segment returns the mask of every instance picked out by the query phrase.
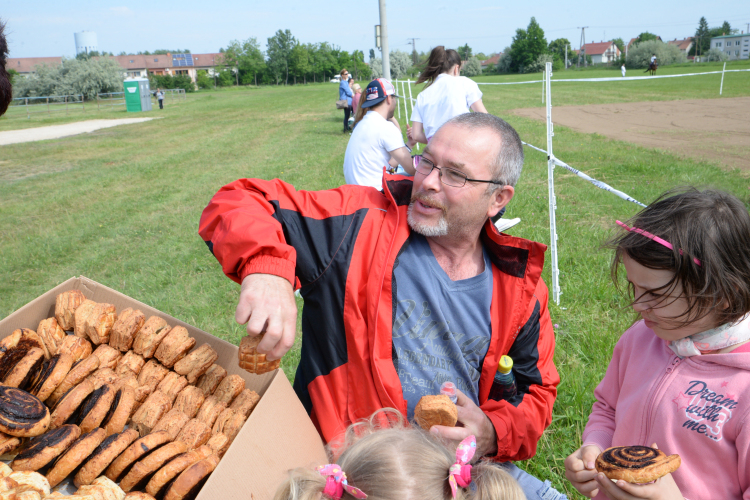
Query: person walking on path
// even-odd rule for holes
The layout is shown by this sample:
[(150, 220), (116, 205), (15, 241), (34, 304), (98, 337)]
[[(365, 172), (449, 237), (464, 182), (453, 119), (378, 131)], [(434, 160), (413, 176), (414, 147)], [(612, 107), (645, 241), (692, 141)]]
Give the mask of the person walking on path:
[(352, 108), (352, 98), (353, 94), (348, 82), (349, 76), (348, 70), (342, 69), (340, 74), (341, 80), (339, 88), (339, 100), (347, 99), (347, 107), (343, 109), (345, 113), (343, 125), (343, 132), (345, 133), (350, 131), (349, 123), (348, 123)]
[(481, 100), (482, 93), (474, 81), (460, 75), (461, 58), (454, 49), (447, 49), (443, 46), (437, 46), (432, 51), (416, 83), (428, 82), (427, 87), (419, 94), (411, 116), (412, 126), (407, 128), (408, 143), (411, 148), (418, 142), (427, 144), (432, 135), (446, 122), (452, 118), (469, 111), (488, 113)]
[(163, 109), (164, 93), (160, 88), (157, 88), (156, 96), (159, 104), (159, 109)]

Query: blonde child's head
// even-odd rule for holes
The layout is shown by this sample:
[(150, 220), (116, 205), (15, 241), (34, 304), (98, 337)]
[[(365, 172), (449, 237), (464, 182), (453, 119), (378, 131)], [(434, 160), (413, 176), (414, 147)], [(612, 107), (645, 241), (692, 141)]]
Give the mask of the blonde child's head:
[[(336, 446), (329, 448), (331, 459), (341, 466), (349, 484), (365, 493), (368, 500), (399, 500), (438, 499), (453, 500), (449, 479), (449, 469), (456, 461), (455, 449), (451, 450), (423, 430), (407, 426), (399, 413), (394, 410), (383, 410), (373, 415), (369, 421), (355, 424), (349, 428), (342, 441)], [(521, 500), (526, 499), (520, 487), (511, 476), (497, 466), (486, 462), (480, 462), (472, 467), (471, 473), (472, 483), (468, 488), (458, 488), (455, 499), (473, 499)], [(331, 497), (323, 494), (326, 484), (326, 478), (311, 469), (295, 469), (276, 493), (274, 500), (326, 500)], [(350, 499), (355, 498), (345, 492), (341, 498)]]
[(746, 206), (732, 194), (710, 189), (701, 191), (694, 188), (680, 188), (666, 193), (621, 226), (624, 230), (607, 243), (615, 252), (611, 270), (616, 285), (621, 264), (625, 267), (633, 306), (658, 336), (667, 340), (675, 340), (725, 324), (739, 322), (750, 310), (750, 218)]
[(360, 85), (356, 83), (355, 83), (352, 88), (355, 93), (362, 93), (362, 90)]

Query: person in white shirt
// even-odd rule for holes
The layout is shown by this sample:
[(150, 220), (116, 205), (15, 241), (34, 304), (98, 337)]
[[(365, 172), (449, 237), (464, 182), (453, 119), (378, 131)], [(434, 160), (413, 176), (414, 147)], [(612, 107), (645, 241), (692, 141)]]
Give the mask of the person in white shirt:
[(651, 64), (653, 65), (657, 58), (655, 54), (652, 54), (652, 56), (650, 60)]
[(445, 122), (458, 115), (471, 111), (488, 113), (481, 100), (482, 93), (476, 83), (468, 78), (460, 76), (461, 58), (455, 50), (437, 46), (432, 50), (425, 66), (416, 83), (428, 82), (426, 88), (419, 94), (411, 116), (412, 126), (406, 130), (411, 148), (418, 142), (426, 144), (431, 137)]
[(355, 127), (347, 146), (344, 162), (344, 173), (347, 184), (371, 186), (381, 190), (382, 186), (383, 167), (388, 165), (395, 167), (400, 164), (411, 176), (415, 171), (410, 153), (405, 144), (399, 129), (390, 121), (393, 117), (396, 106), (396, 91), (390, 81), (381, 78), (371, 81), (360, 99)]
[(624, 62), (621, 67), (622, 78), (626, 76), (626, 68)]

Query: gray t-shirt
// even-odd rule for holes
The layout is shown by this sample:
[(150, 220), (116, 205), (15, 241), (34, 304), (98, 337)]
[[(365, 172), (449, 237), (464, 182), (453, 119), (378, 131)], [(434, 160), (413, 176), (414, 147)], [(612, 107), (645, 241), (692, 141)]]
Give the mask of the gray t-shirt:
[(443, 381), (451, 381), (478, 405), (478, 382), (491, 337), (490, 305), (492, 298), (492, 279), (491, 262), (484, 251), (485, 269), (480, 275), (464, 280), (452, 281), (438, 263), (424, 236), (413, 233), (394, 265), (394, 294), (396, 305), (393, 328), (393, 359), (408, 405), (408, 418), (412, 420), (414, 408), (422, 396), (439, 394)]

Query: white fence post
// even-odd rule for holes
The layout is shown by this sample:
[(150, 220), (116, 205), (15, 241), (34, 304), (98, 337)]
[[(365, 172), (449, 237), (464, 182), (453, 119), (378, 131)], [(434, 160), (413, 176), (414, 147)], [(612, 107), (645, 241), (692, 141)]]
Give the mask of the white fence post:
[(556, 221), (556, 200), (554, 188), (554, 172), (555, 164), (553, 152), (553, 125), (551, 117), (551, 85), (552, 63), (546, 63), (545, 80), (546, 102), (547, 136), (548, 176), (550, 232), (550, 241), (552, 272), (552, 289), (554, 302), (559, 306), (561, 293), (559, 281)]
[(546, 70), (547, 69), (543, 70), (543, 80), (542, 97), (542, 101), (543, 105), (545, 103), (546, 83)]
[(722, 75), (720, 87), (720, 95), (722, 95), (723, 87), (724, 76), (726, 67), (726, 62), (724, 62), (722, 73)]
[[(399, 99), (397, 99), (397, 105), (398, 117), (399, 121), (401, 117), (400, 106), (401, 108), (400, 104), (401, 104)], [(395, 88), (398, 89), (398, 80), (395, 80)]]

